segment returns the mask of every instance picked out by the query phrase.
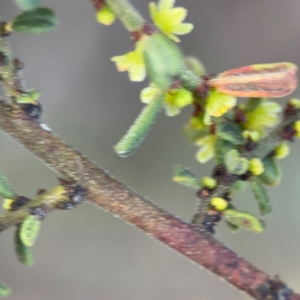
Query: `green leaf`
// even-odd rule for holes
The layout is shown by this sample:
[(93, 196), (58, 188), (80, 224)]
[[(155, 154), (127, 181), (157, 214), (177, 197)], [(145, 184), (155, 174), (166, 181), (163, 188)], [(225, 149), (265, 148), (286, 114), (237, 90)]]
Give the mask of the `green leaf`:
[(37, 104), (37, 102), (41, 95), (40, 91), (33, 89), (31, 90), (29, 90), (17, 96), (16, 97), (16, 102), (20, 104)]
[(16, 4), (21, 8), (19, 9), (26, 10), (31, 10), (39, 6), (42, 2), (42, 0), (15, 0)]
[(245, 190), (248, 186), (248, 182), (247, 181), (243, 181), (239, 180), (235, 182), (231, 187), (232, 189), (237, 191), (241, 191)]
[(234, 225), (240, 228), (242, 228), (246, 230), (253, 231), (258, 233), (263, 231), (264, 229), (264, 223), (252, 214), (246, 212), (240, 211), (233, 209), (228, 209), (224, 212), (224, 216), (225, 220)]
[(236, 148), (236, 146), (229, 142), (219, 138), (217, 138), (215, 144), (215, 157), (217, 164), (224, 164), (226, 154), (230, 151)]
[(258, 203), (261, 214), (266, 214), (271, 212), (271, 206), (269, 197), (267, 192), (265, 188), (259, 179), (255, 177), (252, 177), (250, 182), (251, 184), (251, 188), (256, 199)]
[(190, 188), (199, 189), (203, 186), (201, 184), (200, 182), (196, 177), (190, 170), (189, 168), (186, 168), (181, 165), (177, 165), (174, 169), (174, 173), (173, 178), (174, 181)]
[(249, 112), (254, 110), (262, 103), (263, 99), (264, 98), (249, 98), (246, 103), (246, 111)]
[(10, 288), (4, 284), (5, 283), (0, 282), (0, 297), (5, 297), (9, 296), (9, 295), (11, 292), (11, 288)]
[(185, 63), (188, 69), (194, 73), (196, 75), (200, 77), (201, 76), (203, 76), (207, 74), (206, 70), (203, 64), (197, 57), (191, 56), (186, 56), (185, 59)]
[(164, 96), (160, 95), (144, 108), (138, 117), (123, 138), (114, 147), (115, 152), (121, 157), (125, 157), (130, 155), (134, 153), (147, 136), (152, 126), (155, 122), (157, 118), (159, 113), (161, 112), (164, 101)]
[(241, 145), (245, 144), (246, 141), (242, 134), (241, 128), (237, 124), (226, 122), (221, 122), (217, 124), (216, 131), (216, 135), (220, 138), (229, 142), (235, 145)]
[(226, 166), (226, 167), (230, 174), (234, 174), (239, 175), (246, 173), (246, 172), (248, 169), (249, 165), (249, 161), (245, 158), (240, 157), (238, 151), (234, 149), (226, 153), (224, 162)]
[(11, 24), (13, 31), (18, 32), (34, 34), (39, 34), (47, 32), (56, 29), (58, 24), (58, 20), (55, 14), (51, 9), (47, 8), (37, 8), (37, 9), (26, 11), (17, 16), (12, 20)]
[(281, 180), (282, 174), (281, 169), (276, 160), (272, 157), (265, 157), (267, 158), (263, 159), (264, 168), (264, 172), (260, 175), (259, 174), (259, 178), (264, 184), (274, 186), (272, 185), (277, 185)]
[(168, 89), (170, 87), (172, 80), (172, 76), (176, 75), (183, 66), (183, 57), (181, 51), (178, 46), (166, 37), (161, 34), (157, 33), (152, 35), (148, 38), (144, 53), (144, 57), (147, 73), (150, 79), (155, 85), (164, 90)]
[(1, 171), (0, 174), (0, 196), (2, 196), (4, 198), (8, 198), (10, 199), (14, 197), (14, 193), (9, 182), (5, 176)]
[(239, 226), (233, 224), (227, 221), (225, 221), (226, 224), (229, 228), (232, 233), (234, 233), (238, 231), (240, 229)]
[(22, 224), (21, 223), (20, 234), (20, 239), (22, 243), (26, 246), (31, 247), (33, 246), (39, 233), (41, 222), (37, 217), (33, 215), (29, 215), (29, 217), (28, 215)]
[(15, 232), (15, 249), (18, 260), (22, 263), (27, 266), (33, 266), (34, 262), (30, 247), (24, 245), (20, 237), (20, 231), (18, 228)]

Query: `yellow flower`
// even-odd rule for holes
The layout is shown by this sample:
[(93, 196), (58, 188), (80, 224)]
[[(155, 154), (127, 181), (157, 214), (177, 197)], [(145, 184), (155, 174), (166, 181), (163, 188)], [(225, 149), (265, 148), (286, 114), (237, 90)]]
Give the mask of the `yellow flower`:
[[(164, 106), (165, 112), (167, 116), (175, 116), (179, 114), (180, 113), (180, 109), (193, 103), (193, 96), (191, 92), (183, 88), (179, 88), (181, 89), (172, 89), (165, 92), (165, 101)], [(161, 90), (153, 84), (149, 85), (151, 86), (145, 88), (141, 91), (140, 98), (142, 102), (147, 104), (157, 97), (158, 94), (161, 93)]]
[(208, 161), (214, 157), (215, 150), (213, 149), (215, 148), (216, 136), (214, 135), (209, 135), (199, 139), (196, 143), (196, 145), (201, 146), (196, 155), (196, 158), (200, 163), (204, 163)]
[(261, 175), (264, 171), (264, 166), (261, 160), (257, 158), (252, 158), (249, 163), (249, 170), (252, 174), (256, 176)]
[(282, 159), (289, 155), (290, 151), (290, 150), (289, 146), (285, 143), (281, 143), (275, 148), (274, 153), (274, 157), (278, 159)]
[(114, 14), (111, 10), (108, 5), (104, 4), (102, 8), (101, 6), (101, 9), (97, 11), (96, 16), (96, 18), (98, 22), (107, 26), (108, 26), (114, 23), (115, 19), (115, 15)]
[(246, 112), (246, 122), (243, 123), (245, 129), (251, 130), (254, 131), (258, 131), (261, 135), (264, 131), (264, 127), (272, 127), (276, 125), (279, 119), (278, 114), (282, 109), (281, 109), (280, 105), (274, 102), (267, 101), (265, 100), (256, 108), (252, 111)]
[(120, 72), (128, 71), (130, 80), (135, 82), (142, 81), (145, 79), (146, 75), (146, 69), (143, 55), (144, 47), (144, 39), (138, 41), (135, 46), (135, 50), (127, 53), (121, 56), (116, 56), (111, 58), (111, 61), (115, 62), (118, 70)]
[(159, 0), (158, 5), (153, 2), (149, 3), (149, 7), (150, 15), (153, 21), (159, 28), (163, 33), (171, 39), (176, 42), (180, 42), (180, 39), (175, 35), (183, 35), (187, 34), (191, 32), (193, 28), (193, 24), (189, 23), (183, 23), (182, 21), (186, 18), (187, 12), (186, 8), (181, 7), (177, 7), (173, 8), (175, 0)]
[(207, 125), (211, 124), (211, 116), (218, 117), (222, 116), (224, 114), (230, 109), (236, 105), (236, 98), (232, 96), (227, 95), (217, 91), (211, 91), (207, 98), (205, 109), (204, 123)]

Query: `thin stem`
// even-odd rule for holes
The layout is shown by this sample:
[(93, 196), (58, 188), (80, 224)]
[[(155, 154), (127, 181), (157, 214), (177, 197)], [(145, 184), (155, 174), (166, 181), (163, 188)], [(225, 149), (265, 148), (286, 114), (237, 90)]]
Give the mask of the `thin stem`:
[[(274, 279), (245, 260), (208, 234), (205, 230), (197, 229), (161, 209), (110, 176), (77, 151), (63, 142), (51, 132), (44, 129), (39, 124), (28, 119), (18, 111), (13, 113), (10, 105), (0, 101), (0, 127), (39, 158), (51, 168), (69, 179), (77, 181), (87, 192), (87, 200), (92, 202), (129, 222), (198, 264), (203, 266), (256, 299), (262, 300), (269, 296), (274, 299), (282, 292), (287, 293), (286, 300), (300, 300), (300, 295), (294, 293), (282, 283)], [(12, 212), (0, 218), (0, 232), (19, 223), (23, 217), (16, 212)], [(19, 117), (13, 119), (12, 114)], [(276, 289), (273, 287), (281, 287)]]
[(109, 6), (114, 13), (120, 20), (128, 31), (132, 32), (141, 29), (141, 28), (145, 22), (143, 18), (136, 9), (132, 6), (130, 2), (126, 0), (105, 0), (105, 1)]

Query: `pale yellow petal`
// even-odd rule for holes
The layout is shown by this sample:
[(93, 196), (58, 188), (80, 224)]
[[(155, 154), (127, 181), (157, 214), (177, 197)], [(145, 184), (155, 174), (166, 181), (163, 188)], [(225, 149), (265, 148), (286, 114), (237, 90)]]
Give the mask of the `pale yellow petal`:
[(282, 108), (281, 107), (278, 103), (272, 102), (266, 102), (262, 104), (262, 108), (263, 106), (268, 112), (277, 113), (281, 112)]
[(170, 16), (172, 18), (172, 22), (175, 23), (180, 23), (186, 18), (187, 14), (187, 10), (185, 8), (179, 7), (175, 7), (177, 8), (172, 9)]
[(168, 103), (166, 103), (164, 107), (165, 108), (165, 112), (167, 116), (172, 117), (178, 115), (180, 113), (180, 109), (173, 105)]
[(167, 37), (175, 42), (180, 42), (180, 39), (175, 35), (171, 33), (165, 33)]
[(154, 98), (155, 100), (157, 96), (160, 91), (159, 89), (151, 86), (150, 86), (143, 89), (140, 94), (140, 98), (142, 102), (146, 104), (150, 103)]
[(156, 13), (157, 13), (157, 7), (155, 3), (154, 2), (150, 2), (148, 8), (149, 6), (149, 11), (151, 19), (154, 21)]
[(196, 159), (201, 163), (204, 163), (208, 161), (214, 157), (214, 153), (212, 148), (208, 147), (201, 147), (198, 151), (196, 155)]
[(159, 0), (159, 2), (158, 6), (160, 11), (165, 11), (169, 10), (174, 6), (175, 2), (175, 0)]
[(182, 23), (177, 25), (176, 25), (173, 31), (174, 34), (180, 35), (184, 35), (189, 33), (193, 30), (194, 26), (193, 24), (189, 23)]
[(197, 140), (196, 145), (199, 146), (203, 146), (209, 144), (213, 144), (211, 143), (212, 137), (213, 136), (209, 135), (204, 137), (203, 137)]
[(146, 70), (144, 66), (137, 65), (133, 65), (135, 66), (130, 67), (129, 71), (128, 69), (130, 81), (137, 82), (143, 81), (145, 79), (146, 75)]
[(130, 66), (130, 62), (127, 57), (128, 56), (125, 55), (121, 56), (116, 56), (111, 58), (111, 62), (112, 61), (116, 63), (117, 70), (120, 72), (124, 72), (124, 71), (128, 70), (129, 66)]

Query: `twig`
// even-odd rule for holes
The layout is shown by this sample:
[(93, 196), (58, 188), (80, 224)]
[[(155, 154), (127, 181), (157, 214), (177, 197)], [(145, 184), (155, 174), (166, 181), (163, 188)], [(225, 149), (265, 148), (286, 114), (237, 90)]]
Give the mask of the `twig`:
[[(269, 276), (226, 247), (204, 231), (197, 230), (191, 225), (184, 222), (161, 209), (116, 180), (100, 169), (81, 154), (63, 142), (51, 132), (46, 130), (39, 124), (27, 118), (19, 112), (13, 112), (9, 105), (0, 101), (0, 127), (39, 158), (52, 169), (70, 179), (79, 182), (87, 191), (87, 200), (122, 218), (190, 259), (228, 281), (239, 289), (260, 300), (267, 299), (275, 299), (279, 293), (286, 293), (285, 300), (300, 300), (300, 296), (289, 289), (280, 281)], [(0, 232), (19, 223), (27, 215), (23, 213), (11, 212), (0, 218)], [(19, 116), (18, 118), (12, 118), (12, 113)], [(78, 168), (79, 161), (82, 168)]]

